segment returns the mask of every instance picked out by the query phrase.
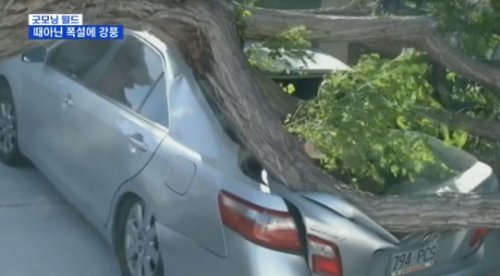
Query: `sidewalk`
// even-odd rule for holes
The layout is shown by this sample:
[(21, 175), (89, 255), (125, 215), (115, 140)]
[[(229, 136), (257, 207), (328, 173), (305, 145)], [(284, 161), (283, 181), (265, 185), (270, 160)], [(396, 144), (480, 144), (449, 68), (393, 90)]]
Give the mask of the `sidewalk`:
[(94, 229), (53, 189), (45, 178), (35, 169), (13, 169), (0, 165), (0, 276), (26, 276), (30, 275), (45, 276), (119, 276), (119, 271), (114, 256), (104, 241)]

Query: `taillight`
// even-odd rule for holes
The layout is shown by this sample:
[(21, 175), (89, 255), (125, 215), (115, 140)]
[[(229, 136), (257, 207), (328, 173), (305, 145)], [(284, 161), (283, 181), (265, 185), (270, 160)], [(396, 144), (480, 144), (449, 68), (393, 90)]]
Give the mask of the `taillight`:
[(475, 229), (469, 241), (469, 245), (470, 247), (474, 247), (478, 246), (489, 233), (492, 230), (485, 228), (479, 228)]
[(308, 235), (309, 247), (311, 256), (311, 260), (312, 270), (316, 274), (324, 276), (343, 276), (341, 258), (339, 251), (337, 247), (334, 243), (312, 235)]
[(254, 204), (225, 191), (221, 191), (218, 198), (218, 202), (222, 220), (227, 227), (238, 233), (247, 239), (257, 244), (271, 249), (295, 253), (299, 253), (302, 249), (297, 228), (291, 213), (268, 209)]

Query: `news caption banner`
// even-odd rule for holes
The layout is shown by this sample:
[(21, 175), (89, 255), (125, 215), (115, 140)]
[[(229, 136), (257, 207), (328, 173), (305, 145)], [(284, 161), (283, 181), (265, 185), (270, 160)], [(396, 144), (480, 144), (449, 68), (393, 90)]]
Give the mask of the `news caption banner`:
[(29, 14), (28, 21), (28, 38), (31, 40), (100, 40), (123, 39), (124, 33), (124, 29), (123, 25), (83, 25), (83, 14)]

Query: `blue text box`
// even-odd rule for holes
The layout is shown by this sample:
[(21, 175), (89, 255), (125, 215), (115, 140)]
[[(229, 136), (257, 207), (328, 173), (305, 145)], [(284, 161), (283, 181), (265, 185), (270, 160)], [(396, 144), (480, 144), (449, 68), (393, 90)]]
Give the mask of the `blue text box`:
[(123, 25), (92, 25), (66, 26), (49, 26), (45, 25), (43, 26), (28, 26), (28, 38), (31, 40), (102, 40), (123, 39), (124, 31)]

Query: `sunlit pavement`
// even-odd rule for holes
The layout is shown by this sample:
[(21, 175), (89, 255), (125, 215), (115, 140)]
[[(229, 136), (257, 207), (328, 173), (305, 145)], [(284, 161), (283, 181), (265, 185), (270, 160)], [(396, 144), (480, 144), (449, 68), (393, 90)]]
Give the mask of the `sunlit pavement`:
[(33, 275), (42, 276), (120, 276), (115, 258), (105, 242), (93, 228), (55, 191), (44, 177), (35, 169), (13, 169), (0, 165), (0, 276), (29, 276)]

